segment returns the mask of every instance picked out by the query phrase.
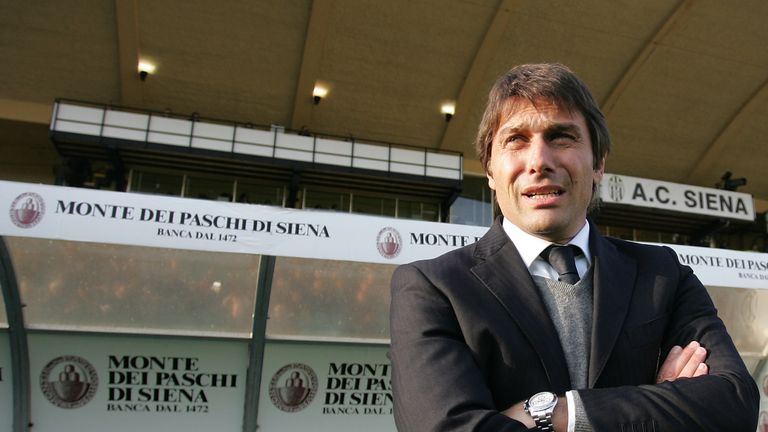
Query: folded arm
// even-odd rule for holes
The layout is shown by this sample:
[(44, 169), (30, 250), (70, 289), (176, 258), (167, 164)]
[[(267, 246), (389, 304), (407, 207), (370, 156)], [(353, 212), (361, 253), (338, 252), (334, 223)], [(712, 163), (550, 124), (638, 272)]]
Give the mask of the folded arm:
[[(578, 390), (586, 414), (595, 430), (615, 430), (628, 427), (647, 428), (653, 427), (657, 430), (694, 431), (737, 431), (752, 432), (756, 429), (759, 395), (756, 384), (746, 368), (706, 290), (689, 267), (680, 265), (673, 250), (665, 248), (679, 268), (678, 278), (670, 282), (668, 290), (674, 290), (674, 296), (668, 307), (669, 319), (661, 345), (661, 357), (675, 358), (678, 349), (673, 347), (696, 341), (706, 350), (706, 366), (697, 366), (679, 359), (661, 367), (656, 382), (652, 384)], [(671, 379), (677, 370), (692, 379)], [(699, 347), (685, 349), (694, 349), (696, 357), (704, 354)]]
[[(674, 346), (661, 366), (656, 380), (657, 384), (666, 381), (673, 381), (683, 378), (691, 378), (706, 375), (708, 370), (705, 360), (707, 355), (706, 349), (694, 341), (684, 347)], [(553, 413), (553, 424), (555, 431), (566, 431), (568, 427), (568, 409), (574, 409), (567, 404), (564, 395), (558, 395), (558, 403)], [(502, 412), (507, 416), (524, 424), (529, 428), (534, 428), (535, 424), (531, 416), (525, 412), (524, 407), (525, 401), (520, 401)]]

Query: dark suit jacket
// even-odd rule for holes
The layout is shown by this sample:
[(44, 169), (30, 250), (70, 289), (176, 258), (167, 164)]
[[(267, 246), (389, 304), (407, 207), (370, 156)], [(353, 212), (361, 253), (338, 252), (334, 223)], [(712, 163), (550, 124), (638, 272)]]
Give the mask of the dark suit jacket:
[[(484, 237), (476, 243), (431, 260), (417, 262), (399, 267), (393, 276), (390, 324), (395, 418), (399, 432), (500, 431), (521, 431), (526, 427), (498, 412), (544, 389), (562, 395), (572, 387), (560, 341), (532, 279), (517, 251), (498, 220)], [(690, 268), (681, 265), (671, 249), (602, 237), (592, 224), (590, 241), (594, 270), (594, 307), (588, 389), (579, 390), (586, 414), (596, 431), (755, 431), (759, 398), (756, 384), (745, 367), (707, 293)], [(683, 346), (695, 339), (709, 350), (709, 375), (654, 385), (658, 367), (674, 344)]]

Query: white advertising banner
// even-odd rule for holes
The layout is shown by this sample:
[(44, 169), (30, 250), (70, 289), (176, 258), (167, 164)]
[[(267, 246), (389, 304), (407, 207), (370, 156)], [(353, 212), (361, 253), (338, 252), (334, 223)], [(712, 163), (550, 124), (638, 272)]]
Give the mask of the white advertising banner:
[(673, 183), (613, 174), (606, 174), (600, 184), (600, 198), (605, 202), (645, 207), (749, 221), (754, 221), (755, 217), (754, 203), (751, 195), (745, 193)]
[(392, 414), (391, 373), (390, 363), (386, 356), (388, 347), (380, 346), (267, 342), (265, 353), (259, 407), (259, 431), (269, 432), (310, 430), (320, 432), (352, 431), (389, 432), (396, 431)]
[(5, 330), (0, 330), (0, 430), (4, 431), (8, 431), (12, 430), (13, 412), (13, 392), (11, 370), (11, 363), (9, 337)]
[(0, 235), (31, 237), (199, 250), (329, 259), (394, 264), (403, 263), (434, 256), (473, 242), (488, 230), (482, 227), (414, 221), (331, 212), (300, 210), (245, 204), (30, 184), (0, 181)]
[[(52, 186), (0, 181), (0, 224), (0, 235), (172, 248), (391, 264), (400, 264), (433, 257), (476, 241), (488, 230), (484, 227), (407, 220), (332, 212), (288, 209), (266, 206)], [(677, 252), (684, 264), (690, 265), (705, 285), (728, 287), (768, 289), (768, 254), (674, 245), (668, 245)]]
[(711, 286), (768, 289), (768, 254), (751, 252), (744, 252), (722, 249), (676, 245), (667, 245), (675, 251), (682, 263), (691, 267), (696, 275), (705, 285)]
[(138, 430), (242, 431), (246, 372), (248, 364), (248, 347), (246, 342), (234, 341), (118, 336), (50, 334), (29, 334), (30, 366), (33, 384), (31, 400), (36, 432), (73, 432), (107, 430), (111, 432), (134, 432)]

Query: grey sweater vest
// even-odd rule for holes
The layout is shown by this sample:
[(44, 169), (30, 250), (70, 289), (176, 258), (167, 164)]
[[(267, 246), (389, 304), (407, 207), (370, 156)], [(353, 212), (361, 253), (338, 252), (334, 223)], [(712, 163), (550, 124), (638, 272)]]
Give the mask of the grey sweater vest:
[[(559, 337), (571, 379), (572, 390), (588, 388), (588, 371), (590, 355), (593, 309), (593, 272), (591, 267), (575, 285), (539, 276), (533, 276), (534, 281), (542, 297)], [(576, 419), (575, 431), (579, 432), (592, 430), (584, 411), (578, 392), (573, 392), (575, 407), (571, 407), (575, 412)]]

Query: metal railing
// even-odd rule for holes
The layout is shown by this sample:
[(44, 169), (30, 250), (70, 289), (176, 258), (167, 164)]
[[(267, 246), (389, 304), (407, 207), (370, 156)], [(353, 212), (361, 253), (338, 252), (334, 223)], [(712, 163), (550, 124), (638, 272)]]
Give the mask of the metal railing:
[(225, 153), (246, 155), (337, 166), (454, 180), (462, 180), (463, 159), (461, 154), (415, 147), (370, 141), (315, 135), (300, 131), (290, 131), (281, 126), (263, 126), (205, 119), (200, 119), (197, 115), (181, 116), (169, 113), (123, 108), (69, 100), (56, 100), (50, 127), (51, 132), (72, 133), (127, 141), (206, 150)]

